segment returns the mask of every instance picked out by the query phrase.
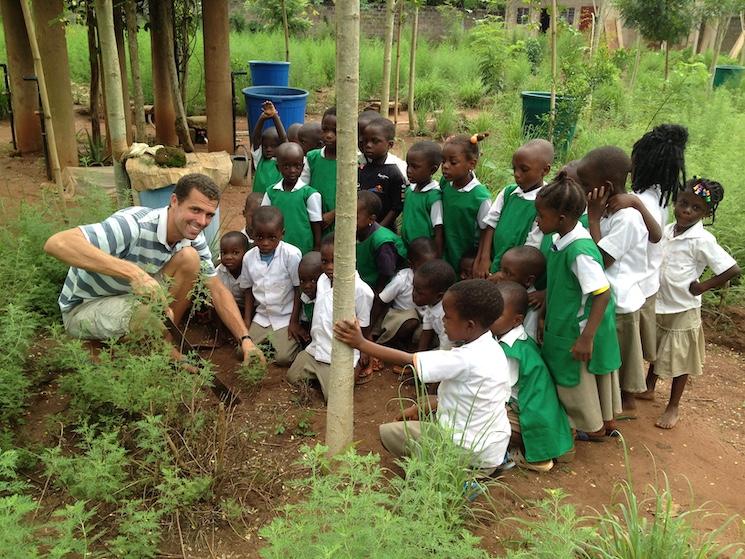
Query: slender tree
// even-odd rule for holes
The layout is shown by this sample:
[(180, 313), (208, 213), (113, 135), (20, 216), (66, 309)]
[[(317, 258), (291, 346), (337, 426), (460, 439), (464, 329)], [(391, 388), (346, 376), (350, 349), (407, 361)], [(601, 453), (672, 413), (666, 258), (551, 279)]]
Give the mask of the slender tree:
[(386, 11), (383, 66), (383, 81), (381, 95), (381, 105), (380, 112), (383, 117), (388, 117), (389, 110), (390, 88), (391, 61), (393, 37), (394, 33), (396, 8), (396, 0), (386, 0)]
[(126, 0), (125, 3), (128, 46), (130, 60), (134, 99), (135, 138), (137, 142), (146, 142), (144, 106), (144, 97), (140, 72), (139, 56), (139, 52), (137, 40), (137, 23), (136, 0)]
[(285, 47), (285, 61), (289, 62), (290, 58), (289, 43), (289, 31), (288, 16), (287, 11), (286, 0), (281, 0), (282, 22), (284, 35)]
[(87, 33), (89, 60), (90, 75), (89, 92), (89, 109), (91, 129), (91, 139), (94, 144), (99, 145), (102, 143), (100, 118), (100, 84), (99, 61), (99, 52), (97, 40), (95, 12), (92, 3), (86, 5), (86, 13)]
[(126, 24), (123, 5), (119, 2), (114, 2), (114, 29), (119, 60), (120, 73), (122, 85), (122, 93), (124, 110), (126, 137), (128, 145), (133, 141), (132, 124), (132, 112), (130, 109), (130, 92), (127, 67), (127, 61), (124, 29)]
[[(333, 296), (333, 320), (353, 319), (355, 314), (355, 256), (357, 160), (357, 110), (359, 83), (359, 33), (360, 15), (359, 0), (336, 0), (336, 79), (337, 131), (337, 180)], [(326, 441), (331, 455), (337, 454), (350, 445), (353, 439), (353, 396), (354, 382), (352, 349), (335, 339), (332, 346), (331, 375), (328, 397)]]
[(414, 14), (412, 24), (409, 69), (408, 113), (409, 119), (409, 129), (411, 133), (417, 129), (415, 109), (414, 105), (415, 101), (415, 85), (416, 63), (417, 40), (418, 34), (419, 5), (415, 0), (414, 7)]
[(398, 23), (396, 33), (396, 51), (395, 72), (394, 95), (394, 123), (398, 124), (400, 91), (399, 90), (400, 86), (401, 47), (401, 39), (402, 27), (404, 19), (404, 0), (399, 0), (398, 17)]
[(556, 120), (556, 99), (558, 74), (557, 67), (557, 22), (558, 12), (556, 0), (552, 0), (551, 7), (550, 23), (551, 39), (551, 81), (550, 104), (550, 114), (548, 139), (552, 142)]

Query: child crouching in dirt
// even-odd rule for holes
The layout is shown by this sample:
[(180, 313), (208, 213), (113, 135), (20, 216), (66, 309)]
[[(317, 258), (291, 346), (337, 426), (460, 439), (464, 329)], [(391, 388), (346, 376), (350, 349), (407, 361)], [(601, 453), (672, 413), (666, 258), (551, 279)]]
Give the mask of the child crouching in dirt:
[[(506, 357), (498, 342), (491, 336), (490, 325), (501, 315), (503, 308), (502, 298), (496, 285), (486, 280), (465, 280), (448, 288), (443, 298), (445, 330), (449, 338), (463, 344), (450, 350), (423, 351), (413, 354), (379, 345), (365, 339), (357, 322), (341, 321), (334, 326), (334, 336), (352, 347), (387, 362), (404, 366), (411, 364), (422, 383), (439, 382), (436, 409), (438, 422), (442, 427), (452, 430), (454, 442), (472, 455), (470, 464), (488, 476), (504, 463), (510, 436), (510, 427), (505, 407), (510, 391)], [(420, 438), (424, 424), (416, 419), (421, 415), (417, 405), (403, 411), (400, 422), (387, 423), (380, 426), (380, 435), (383, 445), (393, 454), (400, 457), (412, 452), (412, 442)]]

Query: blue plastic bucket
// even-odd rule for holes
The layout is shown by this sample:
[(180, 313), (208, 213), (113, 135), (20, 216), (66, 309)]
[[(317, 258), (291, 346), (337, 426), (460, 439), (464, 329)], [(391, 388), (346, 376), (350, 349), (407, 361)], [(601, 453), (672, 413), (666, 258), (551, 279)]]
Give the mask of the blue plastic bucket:
[[(171, 184), (164, 187), (153, 190), (146, 190), (137, 192), (139, 199), (139, 205), (152, 208), (161, 208), (169, 205), (171, 196), (175, 188), (175, 184)], [(220, 209), (218, 205), (215, 215), (208, 226), (203, 231), (207, 242), (210, 247), (213, 247), (218, 235), (220, 223)]]
[(250, 60), (249, 64), (252, 86), (274, 86), (287, 87), (289, 84), (289, 73), (290, 63), (282, 61), (268, 61)]
[[(266, 86), (252, 86), (242, 90), (244, 95), (249, 124), (249, 133), (253, 132), (255, 125), (262, 113), (262, 105), (264, 101), (268, 100), (273, 102), (280, 116), (284, 129), (295, 123), (303, 124), (304, 120), (308, 91), (297, 88)], [(265, 124), (265, 128), (274, 125), (269, 119)]]

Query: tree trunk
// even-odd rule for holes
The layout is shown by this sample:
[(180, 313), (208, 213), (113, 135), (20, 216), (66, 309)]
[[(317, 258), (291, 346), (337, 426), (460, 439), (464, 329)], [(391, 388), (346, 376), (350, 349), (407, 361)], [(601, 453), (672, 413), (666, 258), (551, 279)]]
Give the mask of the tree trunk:
[(289, 62), (290, 58), (289, 41), (289, 30), (287, 13), (286, 4), (286, 0), (281, 0), (281, 7), (283, 22), (283, 26), (285, 45), (285, 61)]
[(11, 100), (16, 138), (16, 150), (22, 154), (40, 151), (43, 146), (39, 118), (37, 114), (37, 97), (36, 87), (33, 82), (23, 80), (24, 76), (35, 75), (34, 62), (25, 25), (21, 2), (26, 0), (0, 0), (0, 7), (4, 32), (10, 85), (12, 93)]
[(401, 38), (404, 10), (404, 0), (399, 0), (398, 19), (398, 24), (396, 32), (396, 53), (395, 74), (394, 97), (394, 124), (398, 124), (400, 92), (399, 94), (400, 82), (401, 48)]
[(415, 97), (415, 84), (416, 58), (418, 27), (419, 7), (415, 3), (414, 10), (414, 15), (412, 25), (412, 29), (410, 50), (409, 73), (408, 111), (409, 121), (409, 131), (413, 132), (417, 129), (416, 122), (416, 117), (414, 105)]
[(383, 68), (383, 81), (381, 95), (381, 105), (380, 112), (383, 117), (387, 118), (389, 113), (390, 85), (391, 63), (392, 46), (395, 22), (396, 0), (386, 0), (386, 7), (385, 34)]
[(91, 128), (91, 141), (96, 145), (102, 145), (100, 114), (100, 105), (99, 101), (100, 89), (100, 80), (98, 47), (96, 37), (96, 23), (94, 10), (92, 4), (88, 4), (86, 13), (90, 76), (89, 99), (89, 108)]
[(124, 36), (124, 12), (122, 4), (117, 2), (114, 7), (114, 29), (119, 60), (120, 74), (122, 85), (122, 94), (124, 110), (126, 138), (127, 144), (131, 144), (133, 140), (132, 121), (132, 112), (130, 106), (130, 100), (128, 74), (127, 69), (126, 50)]
[(636, 47), (635, 45), (636, 52), (634, 64), (630, 84), (630, 89), (633, 90), (637, 77), (640, 64), (642, 46), (641, 41), (641, 34), (637, 32)]
[(58, 20), (64, 9), (62, 0), (46, 0), (44, 1), (34, 1), (31, 6), (40, 55), (43, 67), (47, 92), (56, 141), (56, 148), (61, 168), (78, 165), (78, 151), (73, 109), (74, 105), (72, 95), (68, 56), (64, 24)]
[(144, 97), (141, 80), (139, 60), (139, 52), (137, 40), (137, 29), (136, 0), (126, 0), (125, 6), (127, 26), (127, 33), (132, 79), (133, 84), (134, 102), (135, 140), (138, 142), (146, 142), (146, 137), (144, 107)]
[[(172, 40), (168, 49), (165, 43), (169, 40), (165, 36), (163, 8), (166, 2), (162, 0), (149, 0), (152, 77), (155, 119), (155, 142), (166, 145), (177, 145), (179, 137), (176, 132), (176, 111), (172, 94), (171, 81), (169, 68), (171, 64), (175, 66), (173, 59), (173, 45)], [(170, 65), (169, 58), (173, 61)]]
[(229, 13), (228, 0), (202, 0), (204, 58), (205, 62), (206, 105), (208, 129), (208, 151), (222, 151), (233, 152), (235, 139), (232, 134), (232, 106), (230, 72), (229, 45)]
[(714, 47), (716, 31), (715, 27), (707, 19), (704, 22), (703, 38), (702, 36), (699, 52), (704, 53), (708, 50)]
[[(605, 10), (601, 4), (594, 12), (595, 16), (594, 19), (594, 28), (591, 49), (591, 59), (597, 51), (599, 44), (601, 35), (604, 29)], [(597, 3), (593, 0), (593, 7)]]
[(718, 20), (716, 37), (711, 64), (709, 70), (711, 74), (711, 83), (712, 87), (717, 64), (719, 56), (721, 51), (721, 47), (729, 26), (730, 18), (729, 16), (721, 16)]
[[(174, 48), (178, 47), (179, 53), (176, 58), (179, 62), (178, 68), (179, 72), (180, 95), (185, 109), (188, 110), (188, 90), (189, 68), (189, 62), (191, 55), (189, 48), (190, 39), (189, 34), (189, 13), (196, 7), (192, 5), (192, 0), (182, 0), (183, 13), (181, 14), (180, 27), (180, 42), (174, 42)], [(174, 36), (176, 29), (174, 22)]]
[(667, 82), (669, 77), (669, 45), (668, 41), (665, 41), (664, 44), (665, 53), (664, 74), (664, 78), (665, 82)]
[[(744, 35), (745, 33), (745, 12), (741, 12), (739, 16), (741, 24), (741, 31)], [(745, 47), (743, 47), (740, 52), (739, 63), (741, 65), (745, 65)]]
[[(336, 0), (336, 74), (337, 134), (337, 180), (333, 296), (333, 323), (343, 319), (355, 319), (355, 250), (357, 195), (357, 111), (359, 80), (359, 31), (360, 17), (359, 0)], [(343, 451), (353, 442), (353, 395), (354, 389), (353, 352), (351, 348), (335, 338), (332, 343), (331, 374), (328, 395), (326, 443), (332, 456)]]
[(551, 81), (550, 104), (550, 114), (548, 136), (548, 140), (552, 142), (556, 120), (556, 92), (558, 75), (557, 68), (557, 22), (558, 12), (556, 0), (552, 0), (551, 7), (550, 31), (551, 35)]

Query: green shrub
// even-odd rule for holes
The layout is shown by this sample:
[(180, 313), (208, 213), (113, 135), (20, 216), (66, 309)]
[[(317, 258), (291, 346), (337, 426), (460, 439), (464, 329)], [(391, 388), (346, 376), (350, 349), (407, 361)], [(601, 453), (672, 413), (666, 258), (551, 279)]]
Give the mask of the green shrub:
[(30, 395), (30, 390), (32, 383), (31, 375), (24, 370), (24, 365), (28, 356), (28, 351), (32, 343), (32, 337), (39, 324), (38, 318), (33, 314), (17, 305), (10, 303), (0, 310), (3, 319), (0, 323), (0, 345), (3, 349), (0, 359), (0, 424), (7, 425), (20, 419)]
[(160, 521), (163, 513), (158, 509), (148, 508), (142, 500), (135, 499), (126, 502), (117, 514), (121, 517), (117, 525), (118, 535), (108, 542), (108, 546), (115, 557), (126, 559), (152, 559), (158, 555), (158, 545), (160, 541)]
[(482, 103), (485, 92), (485, 88), (480, 77), (475, 77), (466, 81), (459, 83), (457, 87), (457, 97), (461, 105), (471, 108), (479, 107)]
[(448, 82), (435, 75), (415, 81), (415, 110), (423, 109), (428, 110), (432, 110), (450, 105), (451, 97), (451, 88)]
[(442, 110), (435, 112), (435, 127), (434, 132), (436, 137), (440, 139), (444, 139), (458, 131), (459, 123), (459, 116), (452, 105), (446, 105)]

